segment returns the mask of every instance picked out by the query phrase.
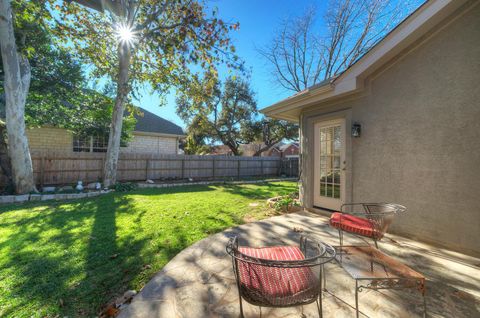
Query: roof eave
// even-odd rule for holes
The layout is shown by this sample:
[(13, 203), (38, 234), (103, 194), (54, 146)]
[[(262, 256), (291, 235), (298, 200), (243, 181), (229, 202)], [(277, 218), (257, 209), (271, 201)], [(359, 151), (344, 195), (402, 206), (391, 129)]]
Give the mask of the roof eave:
[(307, 89), (306, 91), (285, 99), (272, 105), (260, 110), (260, 112), (271, 118), (279, 119), (297, 122), (298, 118), (294, 116), (290, 116), (284, 112), (287, 110), (295, 108), (305, 104), (305, 102), (317, 96), (333, 91), (334, 87), (330, 82), (326, 84), (318, 87)]

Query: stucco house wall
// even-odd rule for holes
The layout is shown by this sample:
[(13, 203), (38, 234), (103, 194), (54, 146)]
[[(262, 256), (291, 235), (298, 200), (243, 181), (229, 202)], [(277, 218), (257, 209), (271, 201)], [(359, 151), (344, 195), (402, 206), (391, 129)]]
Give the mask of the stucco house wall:
[[(301, 193), (306, 208), (313, 208), (313, 126), (316, 121), (341, 117), (345, 118), (347, 127), (346, 150), (347, 175), (346, 202), (395, 202), (407, 206), (408, 211), (395, 220), (391, 231), (476, 255), (480, 254), (480, 150), (480, 4), (467, 12), (443, 24), (432, 33), (426, 35), (369, 78), (365, 79), (366, 87), (360, 95), (349, 96), (330, 104), (324, 103), (306, 109), (300, 116), (303, 170)], [(362, 125), (362, 137), (352, 138), (348, 130), (355, 121)]]

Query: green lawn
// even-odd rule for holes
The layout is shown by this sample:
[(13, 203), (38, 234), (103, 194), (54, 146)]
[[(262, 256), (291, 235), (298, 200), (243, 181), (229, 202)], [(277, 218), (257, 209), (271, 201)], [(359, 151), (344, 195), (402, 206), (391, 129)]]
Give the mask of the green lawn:
[[(28, 203), (20, 205), (0, 206), (0, 317), (92, 317), (99, 313), (103, 305), (129, 289), (139, 289), (176, 254), (193, 243), (223, 229), (243, 223), (245, 218), (265, 218), (268, 214), (264, 199), (277, 195), (290, 193), (296, 189), (296, 182), (278, 182), (264, 184), (213, 186), (194, 186), (174, 188), (139, 190), (127, 193), (113, 193), (98, 197), (73, 201)], [(251, 206), (252, 202), (259, 202), (259, 206)]]

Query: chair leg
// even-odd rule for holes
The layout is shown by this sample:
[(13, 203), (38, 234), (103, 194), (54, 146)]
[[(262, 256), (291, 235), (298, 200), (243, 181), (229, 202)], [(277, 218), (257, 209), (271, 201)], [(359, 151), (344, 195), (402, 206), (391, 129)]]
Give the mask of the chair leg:
[(240, 313), (240, 318), (244, 318), (243, 308), (242, 299), (242, 298), (239, 294)]
[(323, 316), (323, 309), (321, 295), (318, 296), (320, 297), (316, 300), (318, 313), (319, 318), (322, 318)]
[(321, 267), (321, 274), (323, 278), (323, 289), (324, 291), (328, 290), (326, 288), (326, 276), (324, 266), (323, 264)]
[(339, 236), (340, 250), (342, 250), (343, 242), (343, 231), (339, 229), (338, 228)]
[(377, 240), (375, 238), (374, 241), (376, 249), (379, 249), (378, 246)]

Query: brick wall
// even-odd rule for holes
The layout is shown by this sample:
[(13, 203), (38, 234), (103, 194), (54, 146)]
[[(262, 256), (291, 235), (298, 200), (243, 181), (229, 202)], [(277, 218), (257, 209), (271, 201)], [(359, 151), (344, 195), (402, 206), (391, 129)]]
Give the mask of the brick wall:
[[(73, 134), (65, 129), (50, 127), (43, 127), (41, 128), (33, 128), (27, 130), (27, 135), (31, 151), (40, 151), (44, 152), (48, 151), (73, 152)], [(129, 153), (140, 153), (163, 154), (177, 154), (177, 137), (153, 136), (134, 133), (133, 139), (129, 143), (127, 147), (122, 147), (120, 152)]]
[(72, 151), (73, 144), (73, 137), (72, 133), (62, 128), (46, 127), (40, 128), (33, 128), (27, 130), (27, 137), (29, 141), (30, 151)]
[(127, 147), (122, 147), (120, 152), (129, 153), (141, 153), (164, 154), (177, 154), (177, 137), (153, 136), (134, 133), (133, 139), (129, 142)]

